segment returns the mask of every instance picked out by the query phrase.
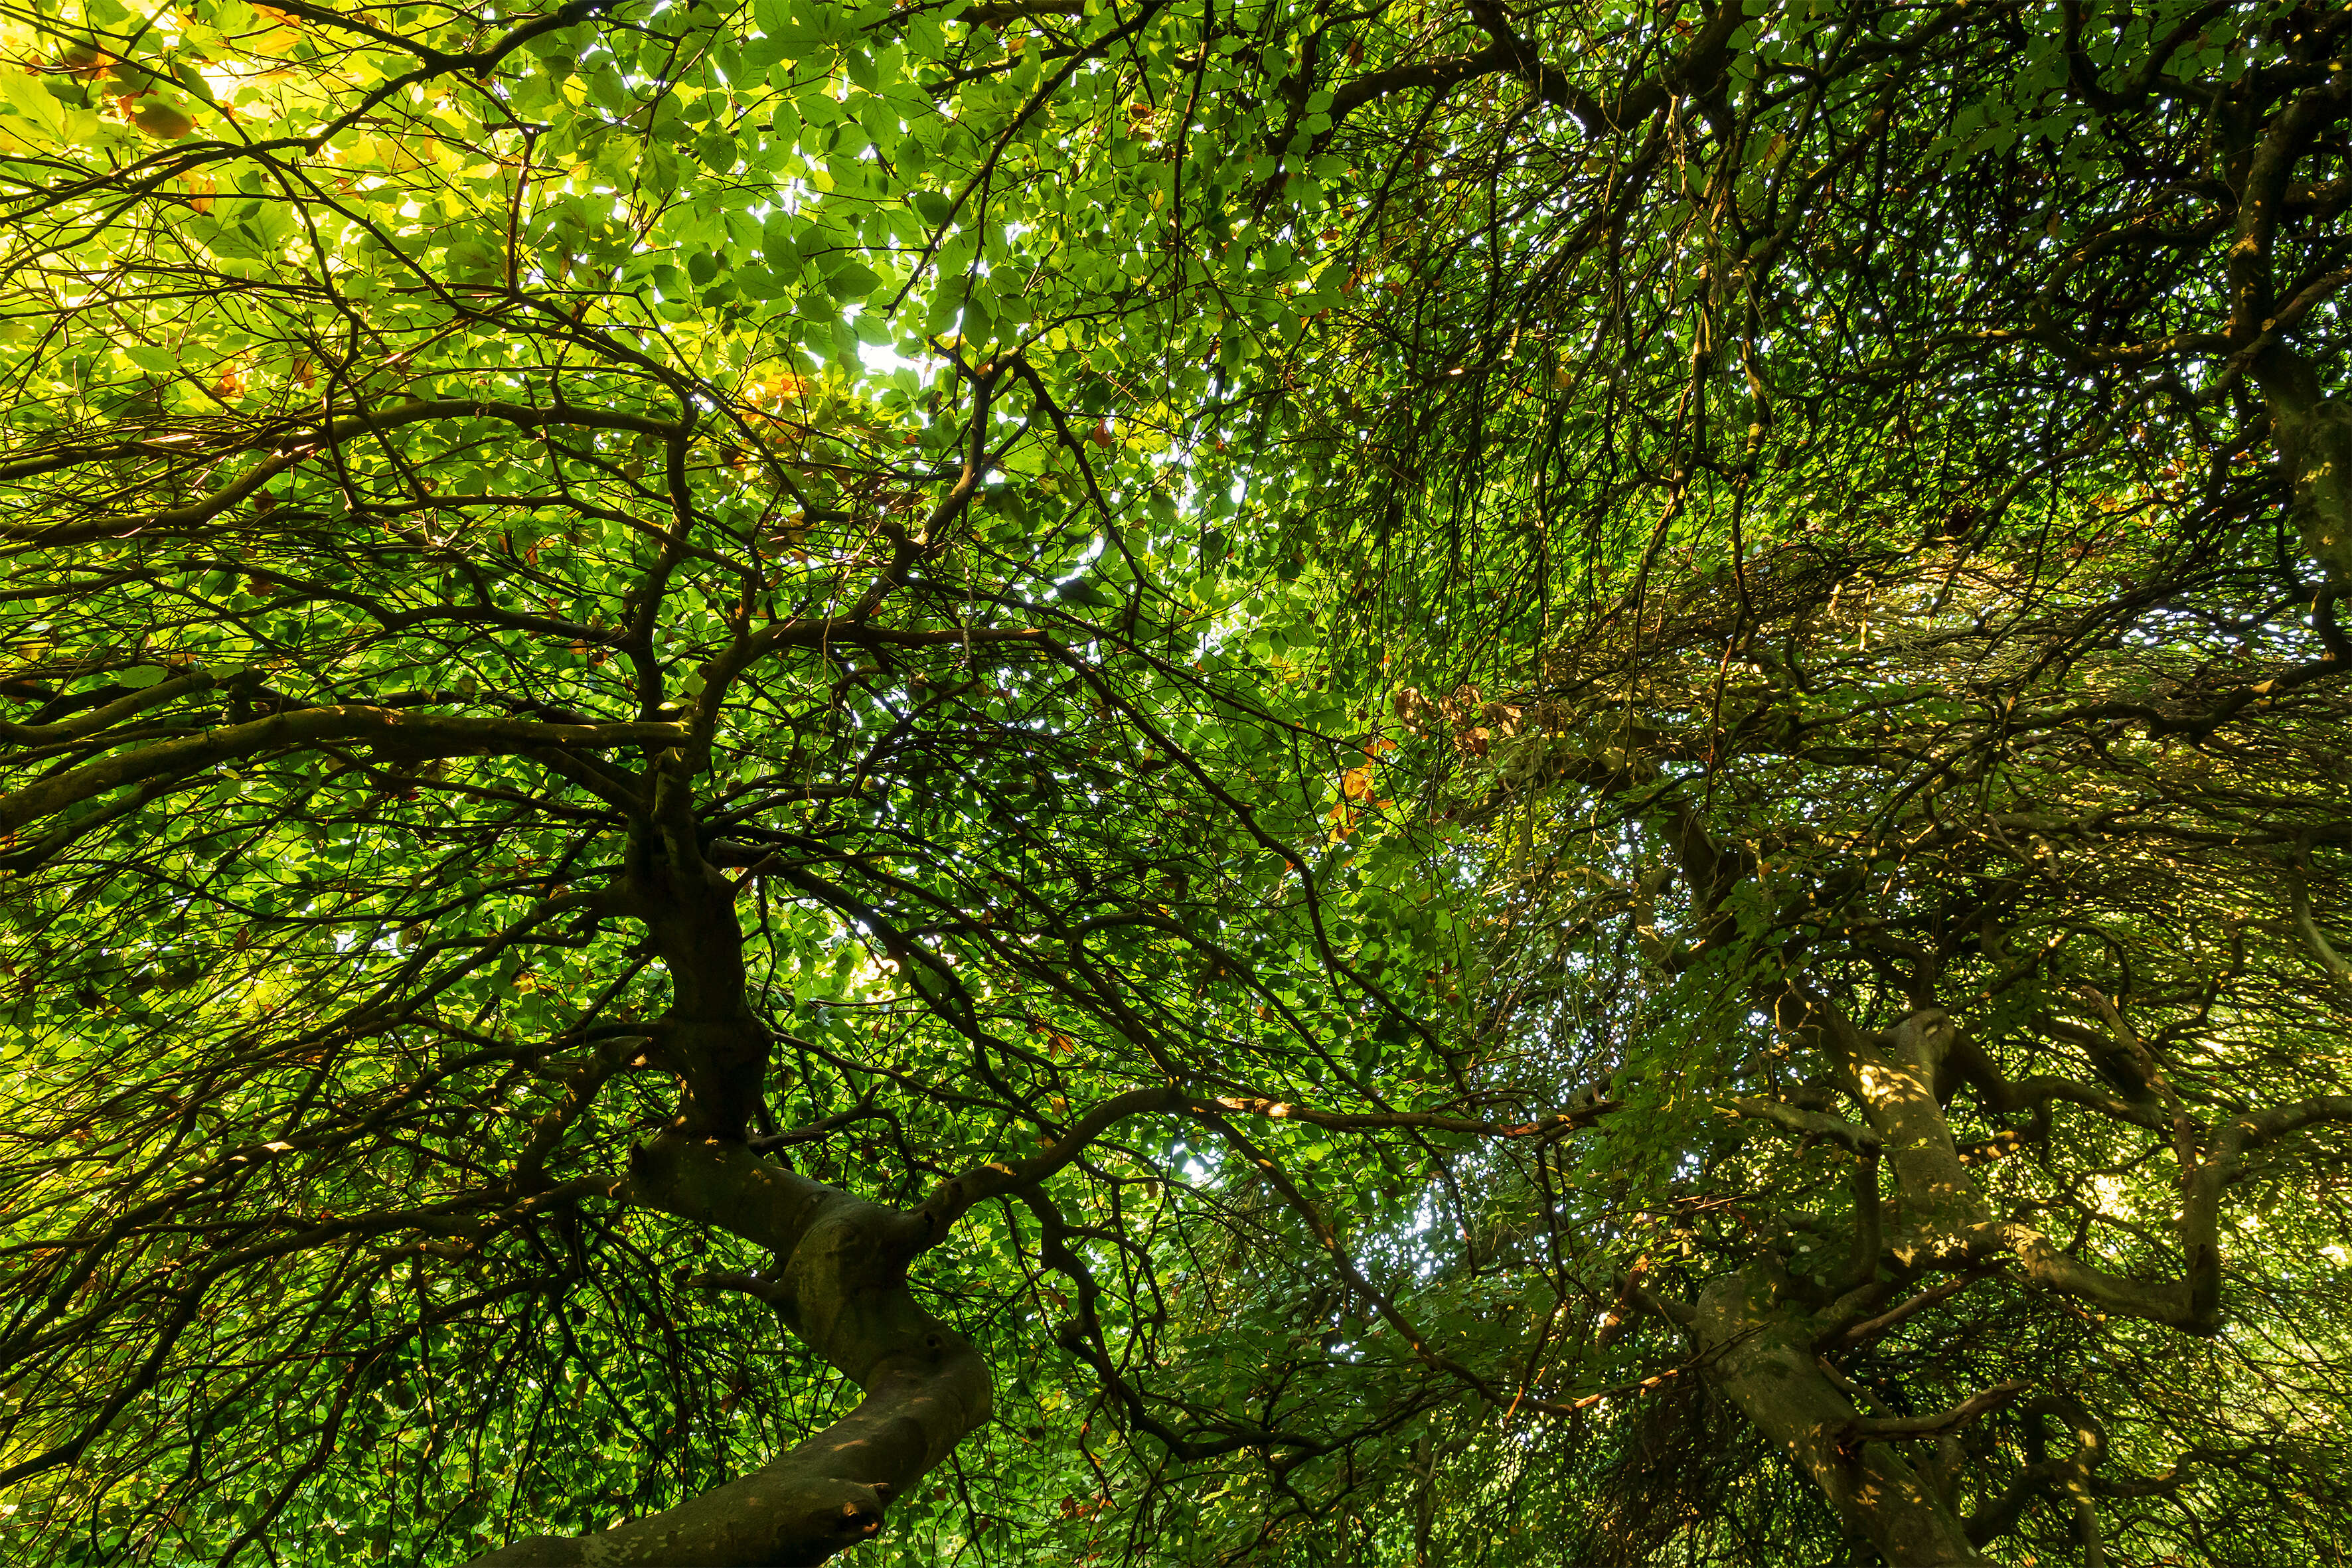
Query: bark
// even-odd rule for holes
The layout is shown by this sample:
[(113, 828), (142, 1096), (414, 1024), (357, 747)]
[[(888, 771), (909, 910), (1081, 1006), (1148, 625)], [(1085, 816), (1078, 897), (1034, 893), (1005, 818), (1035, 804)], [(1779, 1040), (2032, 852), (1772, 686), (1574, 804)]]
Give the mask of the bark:
[[(2233, 1122), (2213, 1159), (2195, 1168), (2185, 1182), (2186, 1200), (2177, 1226), (2187, 1267), (2180, 1280), (2150, 1280), (2106, 1272), (2071, 1256), (2031, 1222), (1994, 1216), (1960, 1157), (1937, 1087), (1963, 1048), (1958, 1030), (1942, 1011), (1922, 1009), (1882, 1035), (1864, 1038), (1833, 1009), (1811, 1003), (1801, 1021), (1837, 1053), (1848, 1092), (1860, 1103), (1893, 1169), (1903, 1217), (1887, 1247), (1892, 1261), (1906, 1270), (1967, 1268), (2006, 1258), (2027, 1279), (2105, 1309), (2194, 1333), (2210, 1334), (2219, 1327), (2219, 1259), (2214, 1218), (2221, 1189), (2234, 1173), (2238, 1152), (2271, 1136), (2270, 1119), (2301, 1113), (2296, 1106)], [(2006, 1106), (2015, 1097), (1996, 1082), (1987, 1098)], [(2134, 1118), (2135, 1124), (2166, 1126), (2171, 1119)], [(2309, 1112), (2316, 1120), (2332, 1119), (2332, 1110)]]
[(2342, 114), (2352, 93), (2352, 73), (2336, 72), (2325, 82), (2301, 93), (2247, 146), (2235, 230), (2228, 261), (2231, 343), (2246, 359), (2271, 414), (2273, 437), (2291, 488), (2290, 513), (2305, 546), (2337, 587), (2352, 585), (2352, 407), (2327, 395), (2311, 361), (2288, 347), (2284, 338), (2344, 282), (2342, 272), (2315, 281), (2283, 302), (2274, 285), (2273, 247), (2297, 161)]
[[(2093, 1495), (2095, 1473), (2106, 1457), (2107, 1440), (2105, 1429), (2077, 1401), (2048, 1394), (2029, 1402), (2022, 1411), (2028, 1422), (2029, 1461), (2000, 1495), (1968, 1520), (1969, 1537), (1979, 1546), (2012, 1533), (2031, 1508), (2046, 1497), (2062, 1496), (2068, 1500), (2077, 1521), (2077, 1532), (2086, 1549), (2086, 1568), (2095, 1568), (2098, 1535)], [(2043, 1423), (2053, 1415), (2061, 1420), (2074, 1439), (2071, 1451), (2062, 1458), (2046, 1458)]]
[(1922, 1010), (1881, 1036), (1864, 1039), (1840, 1015), (1824, 1011), (1827, 1034), (1837, 1048), (1851, 1092), (1863, 1107), (1893, 1173), (1902, 1204), (1902, 1225), (1893, 1242), (1894, 1259), (1907, 1268), (1958, 1264), (1977, 1248), (1990, 1218), (1975, 1183), (1963, 1163), (1937, 1087), (1958, 1031), (1941, 1011)]
[(403, 755), (414, 758), (498, 753), (528, 754), (570, 748), (586, 750), (674, 742), (685, 734), (684, 725), (668, 722), (552, 724), (523, 720), (423, 716), (404, 710), (349, 705), (304, 708), (162, 741), (67, 768), (0, 797), (0, 834), (14, 834), (36, 822), (124, 788), (161, 779), (184, 778), (212, 767), (267, 752), (360, 740), (398, 746)]
[(625, 873), (615, 889), (615, 904), (643, 921), (672, 982), (671, 1003), (663, 1018), (658, 1058), (678, 1075), (684, 1090), (679, 1129), (688, 1134), (740, 1143), (761, 1099), (772, 1041), (747, 1002), (747, 976), (731, 883), (702, 855), (689, 798), (693, 762), (683, 750), (673, 750), (655, 761), (652, 816), (633, 827)]
[(1868, 1542), (1885, 1562), (1906, 1568), (1982, 1563), (1932, 1471), (1907, 1459), (1893, 1443), (1866, 1436), (1867, 1420), (1825, 1369), (1813, 1349), (1817, 1331), (1809, 1318), (1784, 1299), (1787, 1285), (1766, 1269), (1716, 1279), (1689, 1308), (1685, 1329), (1702, 1356), (1706, 1379), (1811, 1479), (1853, 1537)]
[(759, 1287), (794, 1333), (864, 1390), (866, 1397), (850, 1414), (752, 1473), (665, 1510), (584, 1538), (529, 1537), (473, 1561), (472, 1568), (795, 1568), (817, 1563), (879, 1531), (887, 1503), (901, 1496), (989, 1415), (991, 1378), (978, 1352), (917, 1302), (906, 1283), (906, 1266), (939, 1232), (928, 1215), (874, 1205), (760, 1160), (740, 1143), (671, 1133), (642, 1151), (614, 1196), (731, 1232), (772, 1250), (780, 1263)]
[(2322, 565), (2329, 581), (2339, 587), (2352, 587), (2352, 407), (2340, 399), (2274, 395), (2270, 398), (2273, 425), (2292, 489), (2290, 513), (2305, 549)]
[[(988, 1417), (992, 1393), (987, 1367), (974, 1348), (920, 1306), (907, 1285), (907, 1269), (977, 1197), (1045, 1176), (1067, 1162), (1108, 1120), (1087, 1120), (1062, 1143), (1017, 1167), (987, 1166), (955, 1179), (913, 1211), (876, 1205), (764, 1161), (748, 1148), (743, 1135), (761, 1096), (772, 1040), (747, 1003), (745, 966), (731, 882), (704, 857), (691, 800), (695, 752), (673, 747), (649, 758), (650, 809), (632, 822), (624, 871), (602, 898), (604, 910), (641, 921), (671, 980), (671, 1004), (655, 1028), (652, 1052), (680, 1081), (680, 1115), (651, 1145), (635, 1152), (611, 1197), (726, 1231), (765, 1248), (776, 1261), (768, 1274), (729, 1281), (774, 1306), (787, 1329), (866, 1394), (852, 1413), (752, 1472), (663, 1511), (585, 1537), (530, 1536), (475, 1561), (474, 1568), (803, 1568), (878, 1533), (886, 1510)], [(1097, 1115), (1110, 1120), (1166, 1095), (1125, 1096)]]
[[(2221, 1328), (2220, 1205), (2256, 1150), (2312, 1125), (2352, 1122), (2352, 1096), (2323, 1096), (2203, 1122), (2112, 998), (2085, 994), (2109, 1027), (2075, 1037), (2120, 1091), (2044, 1073), (2011, 1082), (1946, 1013), (1923, 1004), (1884, 1032), (1865, 1033), (1837, 1004), (1805, 984), (1773, 980), (1755, 991), (1785, 1040), (1828, 1063), (1846, 1115), (1810, 1097), (1731, 1096), (1719, 1104), (1726, 1113), (1809, 1142), (1833, 1142), (1855, 1154), (1853, 1217), (1846, 1259), (1818, 1278), (1796, 1279), (1769, 1260), (1707, 1284), (1693, 1301), (1667, 1300), (1629, 1285), (1633, 1299), (1677, 1325), (1695, 1350), (1705, 1379), (1809, 1479), (1853, 1537), (1900, 1567), (1984, 1562), (1979, 1548), (2011, 1531), (2027, 1509), (2053, 1498), (2071, 1507), (2085, 1563), (2102, 1561), (2095, 1471), (2105, 1439), (2087, 1413), (2046, 1391), (2026, 1406), (2032, 1420), (2061, 1415), (2076, 1429), (2070, 1458), (2027, 1465), (2004, 1496), (1964, 1524), (1951, 1501), (1964, 1454), (1951, 1432), (2028, 1393), (2021, 1382), (1984, 1389), (1938, 1415), (1890, 1418), (1856, 1408), (1869, 1399), (1819, 1353), (1855, 1349), (1992, 1274), (2190, 1334), (2212, 1335)], [(2167, 1139), (2179, 1163), (2180, 1274), (2170, 1279), (2107, 1272), (2032, 1224), (2033, 1208), (1999, 1213), (1962, 1157), (1946, 1104), (1965, 1088), (1989, 1120), (2032, 1111), (2046, 1130), (2050, 1107), (2060, 1102)], [(2312, 546), (2336, 579), (2352, 581), (2352, 407), (2329, 400), (2283, 355), (2263, 361), (2273, 410), (2289, 410), (2273, 429), (2297, 457), (2297, 500)], [(1654, 792), (1645, 804), (1664, 818), (1700, 924), (1745, 868), (1714, 848), (1685, 802)], [(1557, 752), (1545, 763), (1551, 775), (1601, 792), (1623, 793), (1654, 776), (1641, 762), (1614, 765)], [(2305, 933), (2332, 974), (2334, 951), (2312, 928)], [(2331, 588), (2315, 617), (2333, 638)], [(1913, 998), (1933, 998), (1932, 972), (1907, 988)], [(1881, 1205), (1881, 1174), (1892, 1175), (1893, 1204)], [(1987, 955), (2009, 964), (1988, 938)]]

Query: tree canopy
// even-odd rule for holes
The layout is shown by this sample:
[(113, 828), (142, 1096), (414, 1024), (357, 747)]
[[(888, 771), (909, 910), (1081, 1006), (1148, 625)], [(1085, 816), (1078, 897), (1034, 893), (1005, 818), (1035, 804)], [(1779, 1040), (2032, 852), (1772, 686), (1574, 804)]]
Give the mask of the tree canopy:
[(1171, 0), (137, 5), (0, 5), (0, 1557), (74, 1563), (1217, 1563), (2311, 1562), (2351, 1545), (2352, 852), (2339, 595), (2352, 581), (2352, 413), (2344, 402), (2352, 11), (2287, 3), (1324, 5)]

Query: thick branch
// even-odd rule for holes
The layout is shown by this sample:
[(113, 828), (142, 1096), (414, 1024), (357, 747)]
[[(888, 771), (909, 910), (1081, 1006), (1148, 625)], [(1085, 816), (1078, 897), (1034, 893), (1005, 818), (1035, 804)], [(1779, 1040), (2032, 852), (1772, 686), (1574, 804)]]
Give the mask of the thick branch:
[(530, 1537), (476, 1560), (472, 1568), (763, 1568), (816, 1563), (878, 1532), (887, 1503), (904, 1494), (988, 1415), (991, 1395), (987, 1367), (973, 1347), (920, 1307), (906, 1285), (905, 1266), (923, 1228), (914, 1215), (877, 1205), (762, 1161), (738, 1143), (667, 1135), (640, 1152), (614, 1195), (689, 1220), (717, 1226), (771, 1249), (780, 1263), (757, 1291), (815, 1352), (861, 1387), (866, 1395), (849, 1415), (751, 1473), (663, 1511), (586, 1538)]
[[(0, 542), (50, 547), (141, 532), (192, 527), (213, 520), (251, 496), (265, 483), (319, 452), (355, 437), (426, 421), (471, 417), (499, 419), (528, 430), (546, 426), (571, 426), (668, 436), (677, 428), (666, 422), (632, 415), (572, 408), (548, 410), (478, 399), (435, 399), (327, 420), (314, 426), (289, 426), (268, 455), (233, 480), (184, 505), (146, 512), (68, 522), (0, 524)], [(211, 464), (226, 455), (192, 442), (185, 445), (145, 435), (132, 439), (59, 447), (0, 467), (0, 482), (20, 481), (89, 465), (160, 458)]]
[(2061, 1396), (2044, 1394), (2028, 1404), (2025, 1409), (2032, 1452), (2038, 1452), (2045, 1438), (2041, 1426), (2043, 1416), (2055, 1415), (2070, 1425), (2075, 1439), (2072, 1451), (2062, 1459), (2034, 1458), (2021, 1470), (2002, 1495), (1966, 1521), (1970, 1542), (1980, 1546), (2011, 1533), (2034, 1502), (2044, 1496), (2062, 1491), (2073, 1494), (2079, 1506), (2086, 1506), (2094, 1486), (2093, 1472), (2105, 1460), (2107, 1443), (2105, 1430), (2077, 1402)]
[(182, 776), (232, 760), (289, 747), (362, 739), (396, 745), (403, 754), (422, 757), (675, 743), (685, 738), (684, 726), (665, 722), (556, 725), (509, 719), (420, 716), (406, 710), (358, 706), (325, 706), (282, 712), (89, 762), (0, 797), (0, 833), (14, 833), (26, 825), (119, 788), (159, 778)]
[(1874, 1440), (1931, 1437), (1955, 1430), (2011, 1403), (2029, 1385), (2024, 1380), (2006, 1380), (1977, 1393), (1947, 1411), (1924, 1416), (1882, 1418), (1859, 1416), (1846, 1425), (1845, 1436), (1849, 1444)]
[(1831, 1113), (1808, 1110), (1772, 1098), (1740, 1095), (1719, 1103), (1719, 1109), (1743, 1119), (1760, 1121), (1801, 1137), (1824, 1139), (1838, 1143), (1856, 1154), (1875, 1156), (1882, 1145), (1880, 1135)]
[(984, 1199), (1034, 1186), (1067, 1165), (1115, 1123), (1129, 1116), (1174, 1110), (1185, 1101), (1181, 1089), (1168, 1087), (1130, 1089), (1102, 1103), (1081, 1118), (1060, 1139), (1036, 1155), (1010, 1165), (993, 1162), (972, 1168), (941, 1184), (916, 1213), (934, 1238), (944, 1236), (955, 1220)]

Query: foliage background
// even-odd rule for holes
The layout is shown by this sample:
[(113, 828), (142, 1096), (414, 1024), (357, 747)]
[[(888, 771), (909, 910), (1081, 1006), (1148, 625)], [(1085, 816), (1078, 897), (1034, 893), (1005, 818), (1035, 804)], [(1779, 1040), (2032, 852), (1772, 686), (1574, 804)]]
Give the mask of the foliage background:
[[(778, 1041), (756, 1134), (810, 1176), (899, 1205), (1142, 1080), (1179, 1076), (1222, 1110), (1123, 1124), (1045, 1193), (976, 1207), (916, 1279), (997, 1370), (997, 1414), (863, 1552), (878, 1561), (1826, 1561), (1840, 1525), (1688, 1370), (1688, 1347), (1624, 1282), (1670, 1294), (1853, 1225), (1852, 1165), (1832, 1145), (1756, 1137), (1720, 1105), (1806, 1085), (1754, 1001), (1760, 978), (1801, 973), (1875, 1028), (1929, 1001), (1961, 1016), (2009, 1073), (2100, 1074), (2097, 992), (2217, 1114), (2344, 1089), (2343, 987), (2303, 931), (2350, 925), (2329, 549), (2294, 470), (2301, 380), (2341, 381), (2341, 121), (2298, 140), (2254, 287), (2232, 257), (2261, 138), (2341, 85), (2342, 16), (2298, 6), (1903, 8), (1076, 6), (113, 7), (7, 11), (5, 412), (12, 788), (80, 757), (75, 713), (208, 729), (309, 701), (616, 726), (689, 723), (717, 657), (751, 626), (814, 626), (711, 710), (704, 837), (734, 858), (755, 1013)], [(519, 1532), (577, 1532), (674, 1504), (828, 1422), (845, 1385), (717, 1275), (758, 1268), (750, 1247), (647, 1212), (509, 1203), (509, 1167), (585, 1182), (675, 1111), (675, 1084), (617, 1048), (672, 998), (665, 969), (593, 893), (625, 861), (610, 776), (529, 756), (424, 754), (376, 733), (142, 784), (11, 840), (6, 1258), (25, 1313), (10, 1322), (8, 1550), (26, 1561), (462, 1560)], [(1991, 1277), (1843, 1367), (1903, 1415), (1946, 1406), (2023, 1365), (2102, 1418), (2115, 1554), (2253, 1563), (2342, 1550), (2342, 1132), (2325, 1129), (2249, 1173), (2228, 1243), (2227, 1333), (2200, 1341)], [(2001, 1204), (2063, 1214), (2085, 1255), (2140, 1277), (2179, 1273), (2167, 1141), (2144, 1126), (1967, 1102)], [(1983, 1509), (2046, 1450), (2040, 1414), (1976, 1427), (1969, 1500)], [(1690, 821), (1744, 859), (1719, 894), (1672, 865)], [(2077, 1551), (2055, 1506), (1997, 1550)]]

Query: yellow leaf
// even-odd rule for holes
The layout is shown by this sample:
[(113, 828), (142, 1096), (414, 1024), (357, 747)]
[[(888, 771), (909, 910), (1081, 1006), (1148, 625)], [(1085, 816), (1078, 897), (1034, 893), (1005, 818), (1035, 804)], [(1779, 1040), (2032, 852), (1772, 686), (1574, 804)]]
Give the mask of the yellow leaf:
[(16, 121), (7, 127), (20, 137), (30, 136), (41, 141), (52, 141), (63, 134), (64, 118), (63, 105), (42, 86), (38, 79), (16, 70), (0, 70), (0, 100), (16, 111)]
[(141, 130), (162, 140), (176, 140), (187, 136), (194, 129), (194, 121), (188, 114), (168, 104), (157, 102), (142, 106), (132, 117), (133, 123)]

